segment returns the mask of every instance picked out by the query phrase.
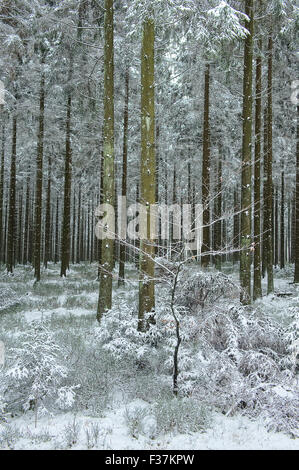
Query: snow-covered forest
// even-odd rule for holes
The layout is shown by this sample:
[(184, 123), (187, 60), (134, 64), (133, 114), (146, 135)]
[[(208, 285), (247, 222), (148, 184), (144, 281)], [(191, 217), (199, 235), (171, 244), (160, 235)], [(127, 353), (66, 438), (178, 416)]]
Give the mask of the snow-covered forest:
[(0, 449), (299, 449), (299, 110), (298, 43), (299, 8), (297, 0), (0, 0)]

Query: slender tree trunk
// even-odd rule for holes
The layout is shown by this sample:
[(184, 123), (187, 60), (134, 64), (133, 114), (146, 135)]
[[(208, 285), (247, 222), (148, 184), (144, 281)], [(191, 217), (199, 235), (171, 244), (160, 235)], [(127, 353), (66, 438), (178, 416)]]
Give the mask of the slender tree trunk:
[(18, 220), (18, 233), (17, 242), (18, 264), (22, 264), (22, 251), (23, 249), (22, 245), (23, 233), (22, 227), (23, 229), (23, 195), (21, 190), (19, 195)]
[(273, 204), (273, 228), (272, 233), (273, 231), (274, 255), (274, 266), (276, 267), (278, 266), (279, 248), (279, 239), (278, 218), (278, 204), (279, 206), (278, 197), (278, 188), (276, 187), (274, 191)]
[(239, 261), (240, 239), (240, 212), (239, 193), (237, 188), (234, 192), (234, 235), (233, 242), (234, 250), (234, 254), (233, 258), (235, 264)]
[[(262, 59), (260, 54), (256, 60), (256, 92), (255, 115), (255, 152), (254, 175), (254, 273), (253, 296), (254, 300), (262, 297), (261, 274), (261, 148), (262, 116)], [(262, 50), (262, 42), (259, 40), (259, 49)]]
[[(114, 21), (113, 19), (114, 15), (113, 0), (105, 0), (105, 8), (104, 31), (105, 38), (104, 55), (104, 118), (103, 141), (103, 187), (101, 188), (103, 196), (103, 203), (115, 207), (114, 180)], [(97, 317), (100, 323), (103, 313), (111, 309), (112, 303), (112, 273), (114, 262), (114, 241), (111, 236), (115, 229), (107, 224), (107, 230), (108, 238), (101, 240), (100, 286)]]
[(59, 259), (59, 197), (57, 197), (56, 204), (56, 213), (55, 230), (55, 234), (54, 253), (54, 262), (55, 264), (58, 263)]
[(299, 106), (297, 106), (297, 134), (296, 157), (296, 188), (295, 203), (296, 201), (295, 212), (296, 229), (295, 238), (295, 265), (294, 282), (299, 284)]
[(5, 152), (5, 124), (3, 120), (2, 127), (2, 136), (1, 157), (0, 182), (0, 263), (5, 260), (4, 259), (4, 249), (3, 251), (4, 240), (5, 234), (3, 234), (3, 217), (4, 195), (4, 174)]
[(30, 201), (30, 208), (29, 215), (30, 213), (29, 220), (29, 229), (28, 248), (28, 260), (30, 264), (32, 264), (33, 258), (34, 230), (34, 194), (32, 194), (32, 197)]
[(264, 278), (266, 274), (267, 270), (267, 249), (268, 237), (267, 239), (268, 229), (267, 202), (267, 183), (268, 161), (268, 127), (267, 123), (268, 119), (267, 107), (265, 107), (264, 112), (264, 132), (263, 163), (263, 220), (262, 243), (262, 277)]
[(48, 182), (47, 187), (46, 208), (45, 233), (45, 239), (44, 260), (44, 266), (47, 270), (48, 261), (50, 260), (50, 256), (51, 234), (51, 159), (49, 156), (48, 163)]
[(81, 184), (79, 184), (78, 202), (77, 221), (77, 230), (76, 249), (76, 263), (79, 264), (80, 262), (80, 232), (81, 214)]
[(28, 261), (28, 245), (29, 237), (30, 215), (30, 177), (31, 169), (29, 164), (28, 169), (28, 171), (26, 181), (26, 193), (25, 212), (24, 231), (24, 235), (23, 256), (23, 264), (26, 265)]
[(268, 139), (267, 146), (267, 169), (266, 192), (267, 218), (268, 231), (266, 235), (267, 239), (267, 292), (268, 294), (272, 293), (274, 289), (273, 272), (273, 200), (273, 192), (272, 169), (272, 161), (273, 157), (272, 144), (272, 72), (273, 50), (273, 43), (272, 36), (270, 34), (268, 44), (268, 80), (267, 103), (267, 135)]
[[(35, 204), (35, 220), (34, 231), (35, 235), (34, 246), (34, 267), (35, 269), (34, 276), (37, 282), (40, 281), (41, 248), (42, 220), (42, 194), (43, 172), (43, 163), (44, 141), (44, 121), (45, 99), (45, 79), (44, 70), (41, 71), (40, 94), (39, 117), (38, 146), (37, 149), (36, 172)], [(44, 67), (44, 59), (42, 59), (41, 66)]]
[(242, 155), (242, 176), (241, 199), (241, 248), (240, 269), (241, 295), (240, 299), (243, 304), (246, 305), (251, 303), (251, 256), (250, 252), (251, 240), (251, 174), (252, 152), (252, 85), (253, 79), (252, 74), (254, 21), (253, 16), (253, 0), (246, 0), (245, 5), (245, 12), (250, 19), (248, 27), (250, 35), (245, 38), (244, 62), (243, 115), (243, 132)]
[(203, 267), (207, 267), (209, 263), (210, 258), (209, 254), (205, 255), (205, 253), (210, 253), (210, 115), (210, 65), (206, 63), (205, 74), (204, 97), (204, 113), (203, 136), (203, 148), (202, 171), (202, 194), (203, 216), (203, 239), (201, 251), (202, 254), (201, 263)]
[[(128, 142), (128, 115), (129, 93), (129, 68), (126, 72), (125, 83), (125, 98), (124, 115), (124, 119), (123, 152), (123, 157), (122, 180), (122, 196), (125, 197), (127, 196), (127, 164)], [(126, 249), (126, 245), (120, 241), (119, 266), (119, 274), (118, 287), (124, 285), (125, 273)], [(121, 223), (126, 225), (126, 206), (121, 209), (125, 212), (121, 214)]]
[[(71, 88), (68, 92), (67, 103), (66, 130), (66, 141), (65, 162), (64, 185), (64, 201), (63, 218), (62, 227), (61, 250), (61, 270), (60, 275), (66, 277), (66, 273), (69, 268), (70, 256), (70, 225), (71, 203), (71, 190), (72, 168), (72, 159), (71, 136), (71, 122), (72, 100)], [(72, 78), (73, 60), (70, 56), (70, 62), (68, 82), (70, 83)]]
[[(155, 268), (154, 255), (155, 257), (155, 245), (150, 232), (150, 206), (156, 203), (156, 169), (155, 146), (155, 107), (154, 56), (155, 28), (154, 21), (148, 18), (144, 21), (141, 58), (141, 163), (140, 167), (141, 173), (141, 204), (145, 205), (147, 210), (147, 221), (146, 240), (141, 240), (140, 247), (140, 269), (138, 329), (143, 331), (148, 328), (148, 323), (154, 321), (155, 297), (155, 284), (154, 280)], [(148, 321), (144, 320), (147, 313), (151, 314)]]
[(7, 237), (8, 219), (8, 208), (6, 203), (5, 207), (4, 220), (4, 231), (3, 250), (3, 257), (4, 265), (7, 261)]
[[(174, 225), (176, 222), (174, 215), (172, 213), (171, 217), (170, 236), (170, 257), (171, 259), (174, 253), (175, 256), (175, 249), (174, 232), (175, 230)], [(177, 202), (177, 198), (176, 191), (177, 193), (176, 185), (177, 187), (176, 178), (176, 167), (174, 163), (173, 172), (173, 179), (172, 198), (172, 205), (175, 205)]]
[(280, 269), (284, 269), (285, 267), (285, 188), (284, 173), (284, 169), (281, 174), (281, 207), (280, 228)]
[(221, 256), (220, 252), (222, 247), (222, 224), (221, 220), (222, 204), (222, 156), (220, 153), (218, 164), (218, 168), (216, 168), (217, 178), (216, 190), (215, 205), (215, 222), (214, 226), (215, 234), (215, 252), (216, 250), (215, 259), (215, 265), (216, 269), (221, 270)]
[(15, 225), (16, 193), (16, 159), (17, 137), (17, 118), (15, 114), (13, 117), (12, 144), (12, 152), (11, 159), (10, 178), (9, 201), (8, 223), (7, 240), (7, 270), (9, 273), (13, 273), (14, 264), (15, 260)]
[(76, 240), (76, 193), (75, 188), (74, 186), (73, 193), (73, 210), (72, 215), (73, 213), (72, 222), (72, 264), (76, 263), (75, 262)]

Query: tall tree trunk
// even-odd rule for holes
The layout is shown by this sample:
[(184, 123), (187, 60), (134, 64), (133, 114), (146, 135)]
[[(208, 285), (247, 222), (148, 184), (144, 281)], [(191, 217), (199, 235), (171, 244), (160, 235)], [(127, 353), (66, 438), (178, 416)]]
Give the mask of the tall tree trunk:
[(59, 197), (57, 197), (56, 202), (56, 207), (55, 234), (54, 253), (54, 262), (55, 264), (58, 263), (59, 259)]
[(245, 12), (250, 19), (248, 27), (250, 35), (245, 38), (244, 63), (243, 110), (243, 131), (242, 154), (242, 176), (241, 199), (241, 247), (240, 270), (241, 295), (240, 299), (243, 304), (246, 305), (251, 303), (251, 256), (250, 252), (251, 240), (251, 174), (252, 152), (252, 85), (253, 79), (252, 74), (254, 21), (253, 14), (253, 0), (246, 0), (245, 5)]
[[(71, 136), (71, 122), (72, 100), (71, 87), (68, 92), (67, 101), (66, 131), (66, 142), (65, 161), (64, 184), (64, 200), (63, 219), (62, 226), (61, 249), (61, 270), (60, 275), (66, 277), (66, 273), (69, 268), (70, 256), (70, 224), (71, 202), (71, 190), (72, 168), (72, 159)], [(70, 83), (72, 78), (73, 60), (71, 55), (70, 60), (68, 83)]]
[(79, 264), (80, 262), (80, 232), (81, 214), (81, 184), (79, 184), (78, 201), (77, 221), (77, 231), (76, 250), (76, 263)]
[(234, 190), (234, 225), (233, 234), (234, 232), (233, 239), (234, 254), (233, 258), (235, 264), (239, 261), (240, 239), (240, 208), (239, 195), (238, 188)]
[[(262, 121), (262, 59), (260, 54), (256, 60), (256, 93), (255, 116), (255, 151), (254, 174), (254, 273), (253, 296), (254, 300), (262, 297), (261, 274), (261, 137), (262, 127), (261, 129)], [(262, 42), (260, 39), (259, 44), (259, 50), (262, 51)]]
[(72, 215), (73, 213), (72, 220), (72, 257), (71, 255), (72, 260), (72, 264), (76, 263), (75, 262), (75, 258), (76, 244), (75, 246), (76, 238), (76, 193), (75, 188), (74, 186), (73, 193), (73, 210)]
[(37, 282), (40, 281), (41, 248), (42, 220), (42, 194), (43, 172), (43, 163), (44, 141), (44, 121), (45, 99), (45, 76), (43, 66), (44, 68), (44, 59), (42, 58), (41, 62), (42, 72), (41, 70), (40, 92), (39, 115), (39, 122), (38, 141), (36, 165), (36, 177), (35, 200), (35, 218), (34, 231), (35, 235), (34, 246), (34, 267), (35, 269), (34, 276)]
[(280, 269), (284, 269), (285, 267), (285, 213), (285, 188), (284, 173), (284, 169), (281, 174), (281, 207), (280, 228)]
[(49, 156), (48, 163), (48, 182), (47, 186), (46, 207), (45, 232), (45, 239), (44, 260), (44, 266), (47, 270), (48, 261), (50, 260), (50, 255), (51, 233), (51, 159)]
[(22, 253), (23, 249), (22, 245), (23, 233), (22, 229), (23, 227), (23, 195), (21, 190), (19, 194), (18, 220), (18, 227), (17, 246), (17, 251), (18, 257), (17, 255), (18, 264), (22, 264)]
[[(113, 0), (105, 0), (105, 8), (104, 31), (105, 38), (104, 55), (104, 118), (103, 141), (103, 187), (101, 188), (103, 196), (103, 203), (115, 207), (114, 180), (114, 23), (113, 19), (114, 15)], [(111, 233), (115, 229), (108, 224), (107, 229), (107, 233), (109, 238), (101, 240), (101, 255), (100, 278), (100, 285), (97, 318), (100, 323), (103, 313), (111, 309), (112, 303), (112, 273), (114, 262), (114, 241)]]
[(34, 231), (34, 192), (30, 201), (30, 206), (29, 215), (30, 213), (29, 220), (29, 229), (28, 248), (28, 260), (31, 265), (33, 260)]
[(3, 235), (3, 217), (4, 195), (4, 174), (5, 152), (5, 123), (3, 119), (2, 128), (2, 136), (1, 155), (1, 159), (0, 180), (0, 263), (4, 260), (4, 256), (3, 243), (5, 235), (4, 233)]
[(268, 119), (267, 106), (265, 106), (264, 111), (264, 127), (263, 131), (264, 136), (263, 157), (263, 205), (262, 209), (263, 215), (263, 219), (262, 242), (262, 277), (264, 278), (266, 274), (267, 270), (267, 244), (268, 240), (267, 236), (268, 230), (267, 204), (266, 200), (267, 198), (267, 185), (268, 151), (268, 127), (267, 123)]
[(266, 234), (267, 240), (267, 292), (268, 294), (272, 293), (274, 289), (273, 272), (273, 192), (272, 169), (273, 152), (272, 145), (272, 75), (273, 47), (272, 34), (270, 34), (268, 42), (268, 85), (267, 96), (267, 136), (268, 140), (267, 144), (267, 172), (266, 189), (267, 221), (268, 229)]
[(210, 253), (210, 115), (210, 64), (206, 64), (205, 73), (204, 96), (204, 113), (203, 136), (203, 147), (202, 170), (202, 194), (203, 216), (203, 238), (201, 252), (202, 253), (201, 262), (202, 266), (206, 268), (209, 263), (210, 255), (205, 253)]
[[(153, 312), (155, 308), (155, 284), (154, 280), (155, 266), (154, 255), (155, 257), (155, 245), (150, 232), (150, 206), (155, 204), (156, 196), (156, 169), (155, 146), (155, 96), (154, 59), (155, 28), (153, 19), (148, 18), (144, 21), (143, 28), (142, 48), (141, 57), (141, 163), (140, 167), (141, 175), (140, 199), (141, 204), (145, 205), (147, 210), (147, 240), (141, 240), (140, 247), (140, 269), (138, 329), (143, 331), (148, 328), (148, 323), (154, 321), (154, 317)], [(152, 313), (148, 321), (145, 321), (145, 314)]]
[(296, 192), (295, 199), (296, 203), (295, 210), (296, 229), (295, 238), (295, 265), (294, 282), (299, 284), (299, 106), (297, 106), (297, 134), (296, 157)]
[(278, 266), (279, 248), (279, 239), (278, 218), (278, 207), (279, 203), (278, 199), (278, 188), (276, 187), (274, 191), (273, 204), (273, 228), (272, 233), (273, 231), (274, 255), (273, 257), (274, 261), (274, 266), (276, 267)]
[[(177, 222), (173, 214), (171, 214), (170, 238), (170, 257), (171, 259), (174, 253), (175, 256), (175, 246), (174, 235), (175, 229), (174, 224)], [(172, 205), (175, 205), (177, 202), (177, 192), (176, 185), (177, 187), (176, 178), (176, 166), (174, 163), (173, 172), (173, 179), (172, 198)]]
[(9, 273), (13, 273), (14, 264), (15, 260), (15, 223), (16, 195), (16, 159), (17, 137), (17, 118), (15, 113), (13, 117), (12, 142), (12, 153), (11, 158), (10, 177), (9, 200), (8, 224), (7, 237), (7, 270)]
[(30, 182), (31, 170), (30, 165), (29, 163), (28, 170), (26, 181), (26, 194), (25, 211), (24, 232), (23, 256), (23, 264), (26, 265), (28, 261), (28, 254), (29, 248), (28, 244), (29, 238), (30, 214)]
[[(127, 196), (127, 164), (128, 142), (128, 115), (129, 93), (129, 68), (126, 72), (125, 83), (125, 94), (124, 117), (124, 121), (123, 125), (124, 129), (123, 142), (123, 157), (122, 180), (122, 196), (125, 197)], [(126, 245), (120, 241), (119, 264), (119, 274), (118, 287), (124, 285), (125, 273), (126, 249)], [(122, 209), (121, 219), (120, 223), (125, 224), (126, 228), (126, 205)]]
[(214, 226), (215, 236), (215, 252), (216, 250), (215, 259), (215, 265), (216, 269), (221, 270), (221, 256), (220, 252), (222, 247), (222, 224), (221, 220), (222, 204), (222, 156), (223, 155), (219, 154), (218, 169), (216, 166), (216, 173), (217, 177), (215, 203), (215, 222)]

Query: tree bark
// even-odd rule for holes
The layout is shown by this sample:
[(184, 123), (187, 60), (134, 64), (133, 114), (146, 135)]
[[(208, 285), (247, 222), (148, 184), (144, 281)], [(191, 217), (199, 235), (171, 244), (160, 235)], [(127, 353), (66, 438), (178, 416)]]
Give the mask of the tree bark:
[(295, 265), (294, 282), (299, 284), (299, 106), (297, 106), (297, 134), (296, 157), (296, 193), (295, 198), (296, 202), (295, 211), (296, 228), (295, 239)]
[(5, 123), (3, 119), (2, 128), (2, 136), (1, 157), (0, 182), (0, 264), (3, 260), (4, 263), (4, 252), (3, 247), (4, 243), (3, 242), (5, 234), (3, 234), (3, 217), (4, 195), (4, 174), (5, 152)]
[(47, 270), (47, 266), (50, 259), (50, 255), (51, 233), (51, 159), (49, 156), (48, 163), (48, 182), (47, 187), (46, 208), (45, 231), (45, 239), (44, 260), (44, 266)]
[(240, 272), (241, 294), (240, 299), (243, 304), (246, 305), (251, 303), (251, 256), (250, 252), (251, 240), (251, 174), (252, 152), (252, 85), (253, 79), (252, 75), (253, 45), (254, 24), (253, 11), (253, 0), (246, 0), (245, 5), (245, 13), (250, 19), (248, 29), (250, 34), (245, 38), (244, 63), (243, 105), (243, 131), (242, 154), (242, 176), (241, 199), (241, 245)]
[(267, 102), (267, 136), (268, 140), (267, 145), (267, 170), (266, 191), (267, 221), (268, 229), (266, 234), (267, 240), (267, 293), (269, 294), (274, 291), (273, 268), (273, 188), (272, 173), (273, 147), (272, 139), (272, 98), (272, 72), (273, 50), (273, 41), (271, 33), (268, 42), (268, 79)]
[(210, 64), (206, 64), (205, 73), (204, 96), (204, 113), (203, 136), (203, 148), (202, 171), (202, 195), (203, 217), (203, 238), (201, 252), (201, 263), (203, 267), (207, 267), (209, 263), (210, 258), (209, 254), (204, 254), (210, 252), (210, 115)]
[(285, 186), (284, 169), (281, 174), (281, 207), (280, 228), (280, 269), (284, 269), (285, 267), (285, 213)]
[[(71, 191), (72, 169), (72, 159), (71, 136), (71, 123), (72, 101), (72, 93), (70, 87), (68, 91), (67, 102), (66, 131), (66, 143), (65, 160), (64, 183), (64, 200), (63, 217), (62, 226), (61, 249), (61, 271), (60, 273), (61, 277), (66, 277), (67, 270), (69, 269), (70, 255), (70, 226), (71, 204)], [(70, 62), (68, 80), (69, 85), (72, 78), (73, 60), (71, 55), (70, 57)]]
[[(155, 305), (155, 284), (154, 280), (155, 266), (154, 258), (155, 256), (155, 245), (150, 232), (150, 206), (156, 203), (156, 169), (155, 146), (155, 99), (154, 66), (154, 53), (155, 31), (154, 21), (149, 18), (144, 21), (141, 58), (141, 163), (140, 168), (141, 172), (140, 203), (146, 206), (147, 212), (147, 218), (146, 239), (140, 241), (140, 265), (139, 304), (138, 329), (143, 331), (147, 329), (150, 322), (153, 322)], [(148, 320), (144, 321), (147, 313), (151, 314)]]
[[(128, 142), (128, 115), (129, 93), (129, 68), (126, 72), (125, 83), (125, 95), (124, 116), (124, 120), (123, 124), (124, 128), (123, 143), (123, 157), (122, 180), (122, 196), (125, 197), (127, 196), (127, 164)], [(124, 285), (125, 273), (126, 249), (126, 245), (120, 241), (119, 264), (119, 272), (118, 287)], [(126, 226), (126, 207), (123, 207), (124, 214), (121, 214), (121, 223), (124, 223)]]
[[(253, 295), (254, 300), (262, 297), (261, 274), (261, 136), (262, 128), (261, 130), (262, 120), (262, 59), (260, 54), (256, 60), (256, 92), (255, 115), (255, 151), (254, 174), (254, 272)], [(262, 42), (259, 40), (259, 49), (262, 50)]]
[(12, 153), (11, 158), (10, 177), (9, 200), (8, 224), (7, 233), (7, 269), (8, 273), (13, 273), (13, 271), (15, 260), (15, 220), (16, 198), (16, 159), (17, 137), (17, 117), (15, 113), (13, 117), (12, 142)]
[[(41, 71), (40, 92), (39, 115), (38, 146), (37, 147), (36, 172), (35, 204), (35, 217), (34, 232), (35, 236), (34, 243), (34, 270), (35, 268), (34, 277), (38, 283), (40, 280), (41, 248), (41, 241), (42, 229), (41, 225), (42, 219), (42, 197), (43, 175), (43, 164), (44, 142), (44, 121), (45, 99), (45, 77), (44, 70)], [(44, 67), (44, 60), (42, 57), (41, 66)]]
[[(104, 31), (105, 38), (104, 55), (104, 118), (103, 141), (103, 187), (101, 188), (103, 197), (103, 203), (115, 207), (115, 193), (114, 189), (115, 185), (114, 178), (114, 24), (113, 20), (114, 14), (113, 0), (105, 0), (105, 8)], [(112, 308), (112, 274), (114, 262), (114, 241), (111, 236), (114, 229), (108, 225), (107, 230), (108, 238), (101, 239), (100, 285), (97, 318), (100, 323), (103, 314)]]

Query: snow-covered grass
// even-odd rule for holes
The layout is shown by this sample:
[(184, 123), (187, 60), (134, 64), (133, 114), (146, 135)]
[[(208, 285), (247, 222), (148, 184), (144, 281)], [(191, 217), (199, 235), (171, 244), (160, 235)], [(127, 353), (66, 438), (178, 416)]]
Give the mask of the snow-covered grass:
[[(115, 282), (113, 297), (113, 310), (104, 318), (100, 329), (95, 318), (98, 295), (97, 266), (88, 264), (73, 266), (66, 280), (59, 277), (59, 267), (52, 264), (42, 272), (42, 281), (36, 285), (32, 280), (32, 270), (17, 266), (14, 276), (8, 276), (4, 270), (0, 271), (0, 290), (7, 293), (0, 300), (0, 339), (6, 346), (6, 365), (0, 372), (0, 447), (22, 449), (89, 449), (298, 449), (298, 336), (298, 287), (291, 284), (290, 269), (281, 277), (277, 272), (276, 291), (291, 294), (285, 297), (266, 296), (249, 309), (243, 309), (238, 302), (237, 274), (232, 264), (223, 265), (225, 276), (218, 276), (211, 270), (208, 276), (198, 275), (199, 267), (191, 264), (183, 274), (177, 297), (178, 312), (181, 316), (182, 343), (179, 358), (179, 398), (172, 397), (172, 363), (175, 340), (173, 321), (169, 307), (169, 286), (157, 284), (157, 325), (147, 334), (136, 333), (138, 286), (137, 274), (134, 265), (129, 265), (127, 271), (128, 284), (118, 290)], [(198, 295), (212, 283), (213, 287), (204, 306)], [(34, 338), (34, 334), (45, 334), (49, 330), (49, 341)], [(34, 400), (41, 401), (36, 411)]]
[[(140, 450), (190, 450), (229, 450), (250, 450), (254, 449), (269, 450), (298, 450), (298, 441), (282, 433), (268, 432), (260, 418), (254, 421), (242, 416), (226, 417), (220, 413), (213, 415), (213, 424), (204, 432), (178, 433), (168, 433), (153, 439), (148, 432), (151, 421), (145, 418), (143, 424), (144, 432), (133, 438), (126, 421), (127, 405), (116, 406), (111, 410), (107, 410), (102, 418), (94, 417), (81, 413), (73, 413), (69, 412), (41, 418), (35, 429), (33, 413), (12, 420), (12, 424), (0, 424), (0, 444), (3, 449), (59, 449)], [(136, 407), (142, 407), (146, 409), (148, 405), (140, 400), (136, 400), (130, 403), (131, 408)]]

